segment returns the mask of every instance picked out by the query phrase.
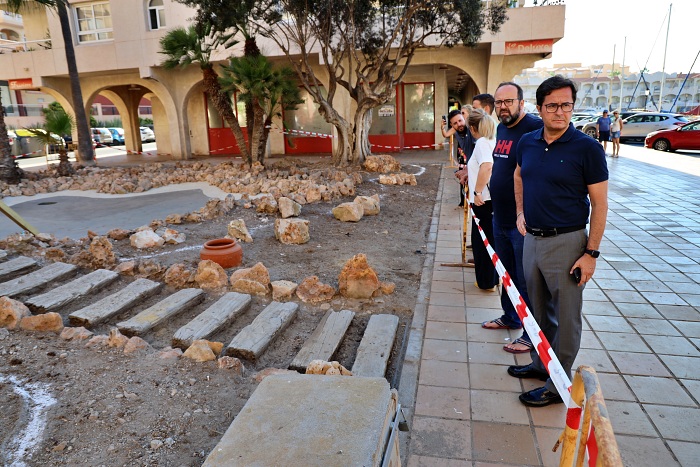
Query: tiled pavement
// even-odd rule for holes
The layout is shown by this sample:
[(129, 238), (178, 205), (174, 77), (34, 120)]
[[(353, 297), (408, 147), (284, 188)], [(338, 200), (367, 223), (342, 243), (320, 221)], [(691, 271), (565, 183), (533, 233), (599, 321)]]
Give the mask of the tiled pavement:
[[(593, 281), (585, 289), (583, 344), (574, 367), (584, 363), (596, 369), (625, 466), (700, 466), (700, 244), (700, 177), (650, 165), (630, 159), (609, 159), (610, 181), (608, 223)], [(426, 266), (421, 294), (409, 340), (399, 394), (410, 420), (410, 433), (403, 438), (410, 466), (558, 465), (558, 454), (550, 451), (564, 426), (565, 407), (561, 405), (529, 409), (519, 403), (517, 394), (541, 385), (540, 381), (515, 379), (506, 374), (507, 365), (530, 363), (529, 354), (513, 355), (502, 351), (503, 344), (519, 336), (521, 331), (498, 331), (481, 329), (480, 322), (500, 316), (499, 296), (474, 288), (474, 270), (441, 266), (443, 262), (459, 262), (462, 216), (456, 205), (458, 193), (451, 169), (443, 169), (428, 251), (434, 254), (434, 263)]]

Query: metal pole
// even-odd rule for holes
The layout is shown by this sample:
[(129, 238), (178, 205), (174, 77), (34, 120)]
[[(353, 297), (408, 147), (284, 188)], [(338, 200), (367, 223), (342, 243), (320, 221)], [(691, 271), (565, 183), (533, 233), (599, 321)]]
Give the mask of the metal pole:
[(624, 75), (624, 71), (626, 51), (626, 37), (625, 35), (623, 50), (623, 56), (622, 65), (620, 73), (620, 92), (619, 109), (621, 113), (622, 111), (623, 101), (623, 97)]
[(665, 46), (663, 63), (662, 70), (662, 75), (660, 88), (659, 105), (659, 111), (662, 112), (663, 110), (663, 93), (665, 81), (665, 66), (667, 49), (669, 32), (670, 28), (670, 22), (672, 3), (669, 6), (669, 11), (667, 27), (666, 41)]
[(610, 87), (608, 95), (608, 104), (607, 108), (608, 110), (612, 110), (612, 87), (614, 76), (615, 66), (616, 44), (614, 44), (613, 55), (612, 65), (612, 69), (610, 73)]

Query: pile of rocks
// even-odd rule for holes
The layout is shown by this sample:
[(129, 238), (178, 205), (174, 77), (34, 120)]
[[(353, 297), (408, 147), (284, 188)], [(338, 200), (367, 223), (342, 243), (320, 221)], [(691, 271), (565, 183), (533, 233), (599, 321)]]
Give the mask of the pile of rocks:
[(316, 169), (312, 167), (291, 166), (285, 169), (266, 169), (258, 163), (252, 166), (230, 162), (215, 164), (202, 162), (182, 161), (175, 163), (158, 163), (129, 167), (109, 168), (91, 167), (78, 170), (71, 177), (55, 177), (53, 171), (29, 174), (18, 185), (9, 185), (0, 181), (0, 195), (5, 196), (31, 196), (41, 193), (51, 193), (66, 190), (95, 191), (99, 193), (120, 194), (145, 192), (151, 189), (176, 184), (192, 182), (205, 182), (227, 193), (237, 193), (252, 196), (267, 193), (274, 197), (287, 196), (302, 204), (323, 200), (328, 201), (343, 196), (354, 195), (355, 185), (362, 182), (362, 176), (357, 172), (332, 168)]

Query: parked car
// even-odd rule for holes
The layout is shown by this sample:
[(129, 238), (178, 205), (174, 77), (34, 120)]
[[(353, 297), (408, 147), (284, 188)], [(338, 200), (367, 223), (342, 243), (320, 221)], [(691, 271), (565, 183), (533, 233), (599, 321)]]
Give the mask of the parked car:
[[(574, 125), (576, 129), (582, 131), (590, 136), (595, 138), (595, 125), (597, 121), (602, 115), (602, 114), (598, 115), (590, 115), (586, 118), (582, 118), (575, 122)], [(593, 130), (591, 134), (591, 132), (585, 130), (590, 128), (590, 125), (592, 125)]]
[(153, 131), (150, 128), (141, 126), (143, 127), (140, 127), (141, 141), (144, 142), (155, 142), (155, 135)]
[(672, 152), (679, 149), (700, 150), (700, 121), (694, 121), (679, 127), (653, 132), (647, 135), (645, 142), (645, 147), (661, 151), (668, 151)]
[[(597, 120), (603, 115), (597, 115), (593, 120), (587, 120), (580, 130), (591, 137), (596, 138), (596, 126)], [(625, 119), (631, 116), (640, 113), (638, 112), (633, 112), (625, 111), (620, 113), (620, 117), (622, 118), (624, 126)], [(625, 129), (623, 126), (623, 133), (625, 133)], [(612, 116), (610, 113), (609, 116), (612, 120)]]
[(631, 140), (644, 141), (648, 134), (656, 131), (668, 129), (673, 129), (678, 126), (682, 126), (690, 121), (682, 114), (656, 113), (646, 112), (633, 115), (623, 121), (623, 128), (620, 141)]
[(113, 138), (111, 132), (106, 128), (91, 128), (93, 139), (97, 144), (97, 146), (108, 146), (113, 144)]
[(112, 135), (113, 140), (113, 144), (117, 144), (122, 145), (124, 144), (124, 132), (123, 128), (108, 128)]

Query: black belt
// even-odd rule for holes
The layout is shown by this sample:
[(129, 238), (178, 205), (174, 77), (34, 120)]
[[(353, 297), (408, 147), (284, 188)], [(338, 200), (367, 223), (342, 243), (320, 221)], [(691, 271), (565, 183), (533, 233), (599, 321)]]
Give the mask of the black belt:
[(526, 231), (534, 236), (543, 237), (552, 237), (558, 235), (578, 231), (586, 228), (584, 224), (580, 226), (565, 227), (555, 228), (536, 228), (526, 227)]

